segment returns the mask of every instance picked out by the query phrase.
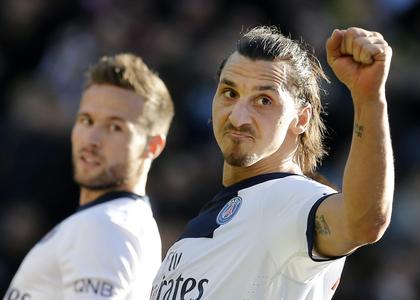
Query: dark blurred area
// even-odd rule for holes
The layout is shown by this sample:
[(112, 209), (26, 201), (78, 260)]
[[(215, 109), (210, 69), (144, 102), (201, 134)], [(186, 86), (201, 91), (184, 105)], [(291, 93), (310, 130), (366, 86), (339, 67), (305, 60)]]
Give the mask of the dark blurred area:
[(148, 190), (163, 239), (164, 253), (176, 238), (189, 218), (221, 188), (222, 159), (214, 140), (209, 122), (217, 68), (221, 60), (230, 53), (241, 31), (255, 25), (278, 25), (287, 36), (290, 32), (293, 39), (302, 39), (313, 46), (332, 82), (323, 86), (328, 94), (324, 97), (327, 113), (325, 117), (329, 130), (328, 146), (331, 151), (319, 171), (339, 188), (352, 133), (353, 111), (349, 93), (334, 77), (325, 61), (324, 44), (332, 29), (356, 26), (381, 32), (394, 49), (394, 56), (387, 89), (396, 166), (396, 185), (393, 221), (383, 239), (375, 245), (364, 247), (349, 257), (335, 299), (405, 300), (420, 299), (420, 171), (420, 59), (420, 2), (415, 0), (314, 0), (265, 1), (155, 0), (132, 1), (124, 0), (0, 0), (0, 183), (0, 295), (4, 294), (12, 277), (24, 256), (37, 240), (62, 219), (74, 212), (78, 204), (78, 189), (72, 180), (71, 150), (69, 138), (83, 84), (85, 70), (101, 56), (121, 52), (132, 52), (141, 56), (149, 66), (156, 70), (168, 85), (176, 105), (176, 116), (169, 135), (167, 149), (155, 162), (148, 183)]

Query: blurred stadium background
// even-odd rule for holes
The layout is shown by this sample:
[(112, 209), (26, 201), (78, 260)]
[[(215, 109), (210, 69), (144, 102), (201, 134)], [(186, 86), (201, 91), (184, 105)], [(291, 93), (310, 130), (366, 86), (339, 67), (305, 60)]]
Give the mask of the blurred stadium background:
[(169, 87), (176, 105), (176, 115), (165, 152), (155, 163), (148, 184), (148, 189), (163, 238), (165, 252), (180, 232), (188, 219), (221, 188), (221, 157), (213, 140), (209, 119), (212, 96), (215, 86), (215, 74), (220, 61), (230, 51), (241, 30), (258, 24), (279, 25), (284, 33), (312, 44), (333, 83), (325, 86), (329, 135), (328, 144), (331, 153), (319, 171), (339, 187), (352, 131), (352, 104), (347, 90), (336, 81), (327, 66), (324, 56), (324, 42), (334, 28), (357, 26), (381, 32), (393, 47), (394, 57), (388, 84), (388, 97), (397, 172), (393, 221), (384, 238), (378, 243), (359, 250), (349, 257), (335, 299), (405, 300), (420, 299), (420, 154), (420, 4), (418, 0), (311, 0), (267, 1), (153, 0), (134, 1), (124, 0), (0, 0), (0, 237), (0, 295), (4, 294), (10, 280), (27, 251), (43, 235), (56, 224), (74, 211), (78, 203), (78, 189), (72, 181), (69, 135), (81, 92), (84, 70), (102, 55), (130, 51), (142, 56), (148, 65), (157, 70)]

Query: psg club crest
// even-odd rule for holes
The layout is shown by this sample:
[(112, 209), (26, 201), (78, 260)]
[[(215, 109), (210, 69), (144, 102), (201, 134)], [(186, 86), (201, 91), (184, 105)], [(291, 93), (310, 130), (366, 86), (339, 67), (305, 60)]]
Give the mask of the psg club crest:
[(233, 198), (227, 203), (226, 203), (222, 210), (221, 210), (217, 216), (216, 220), (217, 224), (222, 225), (230, 221), (236, 214), (239, 210), (242, 202), (242, 198), (238, 196)]

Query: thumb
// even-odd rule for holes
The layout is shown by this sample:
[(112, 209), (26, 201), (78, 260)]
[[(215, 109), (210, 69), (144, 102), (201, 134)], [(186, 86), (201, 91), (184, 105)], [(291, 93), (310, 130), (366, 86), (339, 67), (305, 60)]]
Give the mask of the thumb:
[(328, 62), (330, 65), (338, 58), (342, 56), (341, 50), (340, 49), (344, 34), (341, 30), (335, 29), (332, 34), (328, 39), (326, 43), (327, 58)]

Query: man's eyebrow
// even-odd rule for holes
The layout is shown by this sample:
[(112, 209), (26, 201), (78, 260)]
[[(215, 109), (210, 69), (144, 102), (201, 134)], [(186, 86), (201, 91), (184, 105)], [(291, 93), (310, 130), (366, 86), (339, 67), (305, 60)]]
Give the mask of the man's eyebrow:
[[(278, 92), (277, 88), (273, 85), (263, 85), (261, 86), (257, 86), (253, 88), (253, 90), (260, 91), (270, 90), (277, 93)], [(220, 83), (230, 86), (235, 87), (236, 89), (237, 85), (234, 82), (228, 79), (224, 78), (223, 77), (220, 81)]]
[[(268, 84), (270, 85), (265, 85), (257, 86), (253, 87), (252, 90), (257, 91), (271, 91), (278, 95), (280, 94), (278, 88), (277, 89), (275, 85), (272, 85)], [(220, 83), (235, 88), (237, 88), (237, 84), (232, 81), (228, 79), (224, 78), (223, 77), (220, 81)]]
[(78, 112), (76, 115), (77, 119), (78, 117), (87, 116), (85, 117), (90, 117), (90, 114), (86, 112)]
[(264, 91), (268, 90), (272, 91), (276, 93), (278, 93), (278, 91), (276, 87), (272, 85), (265, 85), (263, 86), (257, 86), (253, 88), (253, 90), (260, 91)]
[[(105, 118), (108, 120), (111, 121), (128, 122), (127, 121), (125, 118), (119, 116), (110, 116)], [(76, 117), (86, 117), (91, 118), (91, 115), (87, 112), (79, 112)]]
[(127, 120), (121, 117), (117, 116), (112, 116), (108, 118), (109, 120), (114, 121), (127, 122)]
[(234, 82), (225, 78), (222, 78), (220, 81), (220, 83), (236, 88), (237, 86)]

